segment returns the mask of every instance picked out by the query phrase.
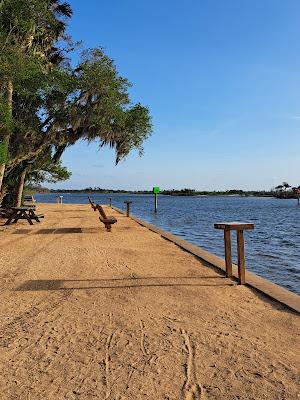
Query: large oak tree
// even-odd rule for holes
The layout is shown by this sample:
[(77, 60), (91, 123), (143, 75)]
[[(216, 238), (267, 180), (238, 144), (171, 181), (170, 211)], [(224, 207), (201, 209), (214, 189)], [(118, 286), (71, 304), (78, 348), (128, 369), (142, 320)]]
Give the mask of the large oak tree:
[[(46, 160), (49, 168), (49, 158), (52, 164), (59, 162), (64, 150), (79, 140), (98, 141), (100, 146), (108, 145), (116, 151), (116, 163), (125, 158), (132, 149), (136, 149), (142, 154), (143, 142), (151, 133), (151, 123), (148, 109), (140, 104), (132, 104), (128, 95), (129, 82), (119, 75), (113, 62), (100, 48), (82, 52), (81, 59), (74, 68), (68, 60), (72, 47), (70, 39), (65, 37), (66, 18), (70, 17), (72, 12), (68, 4), (61, 3), (57, 0), (0, 0), (0, 45), (3, 49), (0, 58), (0, 186), (2, 181), (2, 192), (6, 188), (15, 193), (15, 203), (19, 204), (29, 164), (31, 173), (42, 170), (41, 160)], [(25, 11), (25, 3), (29, 9)]]

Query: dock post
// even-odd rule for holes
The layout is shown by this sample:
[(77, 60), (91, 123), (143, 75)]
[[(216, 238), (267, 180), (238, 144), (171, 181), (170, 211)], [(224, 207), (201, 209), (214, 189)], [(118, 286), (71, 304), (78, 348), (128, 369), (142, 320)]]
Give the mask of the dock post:
[(155, 195), (155, 211), (154, 209), (155, 213), (157, 212), (158, 204), (158, 197), (156, 192)]
[(155, 213), (157, 213), (158, 205), (158, 195), (160, 192), (160, 188), (158, 187), (153, 187), (154, 199), (154, 209)]
[(129, 217), (130, 215), (130, 206), (132, 202), (133, 201), (125, 201), (123, 202), (127, 205), (127, 209), (126, 216)]

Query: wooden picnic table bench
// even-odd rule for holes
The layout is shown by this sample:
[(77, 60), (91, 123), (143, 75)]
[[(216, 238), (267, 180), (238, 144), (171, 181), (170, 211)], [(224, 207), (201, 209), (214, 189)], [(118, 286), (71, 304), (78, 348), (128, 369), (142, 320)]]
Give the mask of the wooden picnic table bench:
[(12, 212), (13, 210), (11, 208), (7, 207), (1, 207), (0, 205), (0, 217), (3, 218), (8, 218)]
[(111, 225), (112, 225), (117, 222), (117, 219), (115, 217), (111, 216), (107, 216), (102, 206), (97, 204), (97, 206), (96, 206), (100, 214), (100, 216), (99, 218), (101, 222), (103, 222), (104, 225), (108, 232), (111, 232)]
[(30, 225), (33, 225), (32, 219), (33, 220), (37, 221), (35, 222), (40, 222), (40, 218), (44, 218), (44, 214), (36, 214), (35, 212), (35, 208), (31, 206), (28, 206), (24, 207), (11, 207), (12, 213), (8, 216), (7, 220), (4, 225), (8, 225), (12, 223), (17, 223), (19, 219), (26, 219)]

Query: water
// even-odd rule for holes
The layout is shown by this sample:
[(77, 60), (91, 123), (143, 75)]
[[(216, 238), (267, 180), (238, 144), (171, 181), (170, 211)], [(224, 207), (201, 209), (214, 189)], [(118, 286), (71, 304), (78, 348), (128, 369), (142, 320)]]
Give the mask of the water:
[[(214, 222), (229, 221), (254, 222), (255, 230), (245, 232), (246, 261), (247, 269), (280, 285), (300, 295), (300, 209), (297, 205), (296, 200), (282, 200), (271, 198), (237, 197), (227, 197), (223, 196), (213, 197), (189, 197), (159, 196), (158, 205), (158, 213), (154, 214), (154, 199), (152, 195), (133, 195), (115, 194), (107, 195), (92, 194), (91, 196), (94, 201), (101, 204), (107, 204), (110, 196), (114, 206), (125, 210), (126, 206), (123, 202), (128, 199), (133, 202), (131, 206), (133, 214), (219, 256), (224, 257), (223, 236), (223, 231), (213, 229)], [(73, 203), (82, 204), (87, 203), (87, 194), (75, 194), (61, 193), (64, 203)], [(56, 202), (58, 194), (53, 193), (49, 194), (39, 194), (34, 197), (40, 202)], [(232, 237), (233, 249), (233, 261), (237, 263), (235, 233)]]

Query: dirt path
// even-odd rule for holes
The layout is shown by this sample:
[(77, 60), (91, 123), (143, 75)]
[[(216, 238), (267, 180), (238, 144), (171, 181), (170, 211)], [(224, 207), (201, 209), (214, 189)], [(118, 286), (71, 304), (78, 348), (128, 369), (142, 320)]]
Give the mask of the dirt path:
[(131, 220), (112, 211), (119, 221), (108, 234), (100, 224), (97, 216), (88, 205), (40, 205), (47, 218), (32, 227), (23, 222), (7, 228), (0, 227), (0, 321), (0, 399), (20, 399), (95, 399), (126, 400), (151, 399), (155, 400), (242, 399), (264, 400), (299, 399), (300, 354), (299, 347), (300, 324), (299, 317), (275, 303), (268, 301), (245, 287), (238, 286), (181, 249)]

